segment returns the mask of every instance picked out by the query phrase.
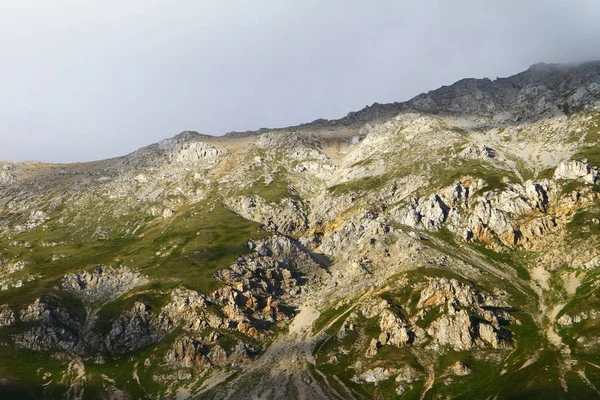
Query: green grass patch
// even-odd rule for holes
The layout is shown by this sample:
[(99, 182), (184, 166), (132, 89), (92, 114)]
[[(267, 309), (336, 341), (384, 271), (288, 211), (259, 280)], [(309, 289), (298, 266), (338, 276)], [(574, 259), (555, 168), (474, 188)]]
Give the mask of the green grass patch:
[(290, 185), (288, 181), (282, 173), (278, 173), (273, 176), (273, 180), (267, 184), (262, 181), (257, 181), (253, 183), (253, 185), (243, 191), (242, 193), (248, 195), (261, 196), (267, 203), (278, 203), (285, 198), (289, 198), (293, 200), (300, 200), (299, 196), (290, 189)]
[(594, 236), (597, 239), (600, 234), (600, 223), (594, 222), (593, 219), (600, 219), (600, 212), (595, 209), (591, 209), (587, 210), (581, 210), (576, 212), (570, 222), (565, 226), (568, 233), (568, 238), (572, 240), (583, 240)]
[(498, 252), (481, 245), (474, 244), (470, 244), (470, 247), (491, 260), (510, 266), (515, 270), (519, 278), (528, 281), (532, 278), (531, 277), (527, 268), (529, 261), (537, 255), (534, 253), (516, 249), (503, 252)]
[(431, 232), (429, 233), (433, 236), (439, 239), (452, 246), (457, 246), (457, 244), (455, 240), (455, 236), (451, 231), (444, 227), (443, 228), (437, 231)]
[(388, 174), (373, 176), (369, 176), (346, 182), (331, 186), (326, 189), (332, 194), (339, 195), (355, 192), (364, 191), (372, 191), (380, 189), (387, 184), (392, 177), (390, 173), (386, 173)]
[(350, 303), (342, 305), (338, 308), (330, 308), (325, 310), (321, 312), (319, 316), (316, 320), (313, 325), (313, 331), (317, 332), (321, 330), (339, 316), (347, 312), (351, 305)]
[[(0, 395), (2, 399), (29, 399), (44, 398), (55, 399), (64, 398), (65, 391), (68, 389), (65, 385), (60, 383), (61, 372), (66, 366), (66, 365), (50, 357), (50, 353), (14, 348), (10, 347), (0, 346), (0, 377), (10, 380), (7, 385), (0, 385)], [(53, 375), (45, 381), (41, 378), (44, 373), (49, 373)], [(43, 383), (49, 383), (47, 387), (42, 386)]]
[(492, 166), (481, 161), (474, 160), (470, 161), (461, 160), (451, 164), (452, 168), (445, 166), (440, 166), (432, 176), (432, 180), (428, 186), (436, 188), (448, 186), (457, 182), (468, 176), (483, 179), (487, 184), (478, 191), (483, 192), (494, 190), (504, 190), (507, 186), (507, 182), (519, 182), (518, 177), (511, 171), (499, 170), (492, 167)]

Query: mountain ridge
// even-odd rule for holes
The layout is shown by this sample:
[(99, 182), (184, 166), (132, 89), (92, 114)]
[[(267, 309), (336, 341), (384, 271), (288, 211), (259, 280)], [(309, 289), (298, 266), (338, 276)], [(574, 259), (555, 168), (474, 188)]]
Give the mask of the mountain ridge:
[[(489, 89), (500, 83), (508, 83), (510, 89), (521, 90), (523, 81), (542, 81), (546, 81), (549, 75), (572, 73), (579, 75), (584, 74), (584, 79), (590, 83), (598, 82), (600, 78), (600, 60), (591, 61), (572, 63), (549, 63), (541, 62), (531, 65), (527, 70), (508, 77), (504, 77), (493, 80), (486, 78), (463, 78), (450, 85), (444, 85), (428, 92), (419, 94), (406, 101), (387, 103), (380, 103), (376, 102), (359, 110), (349, 112), (346, 116), (331, 120), (320, 118), (310, 122), (285, 127), (271, 128), (261, 128), (257, 130), (239, 131), (228, 132), (223, 135), (213, 135), (191, 130), (185, 130), (174, 136), (162, 140), (189, 138), (197, 134), (199, 138), (211, 138), (243, 137), (257, 135), (269, 132), (304, 130), (329, 128), (329, 129), (354, 127), (381, 119), (390, 117), (401, 112), (423, 112), (435, 114), (452, 114), (468, 112), (479, 112), (483, 110), (473, 109), (451, 109), (448, 104), (438, 104), (432, 99), (441, 99), (446, 103), (455, 102), (456, 91), (466, 85), (473, 85), (478, 89), (482, 86)], [(559, 95), (554, 97), (552, 104), (562, 109), (566, 103), (574, 111), (582, 106), (600, 107), (600, 103), (596, 104), (588, 99), (571, 100), (570, 106), (568, 98), (561, 99)], [(102, 160), (84, 161), (69, 163), (40, 162), (46, 164), (66, 165), (93, 162), (99, 162), (120, 158), (128, 155), (121, 155)], [(591, 93), (593, 101), (600, 102), (600, 90), (596, 89)], [(136, 150), (131, 153), (159, 143), (159, 141)], [(542, 115), (531, 115), (530, 118), (538, 118)], [(585, 82), (577, 82), (576, 85), (582, 86)], [(35, 163), (39, 161), (30, 160), (24, 162)], [(503, 122), (508, 123), (510, 119), (506, 118)], [(16, 162), (9, 160), (3, 160), (3, 162)], [(442, 99), (448, 96), (450, 100)], [(497, 91), (497, 87), (492, 90)]]
[[(369, 107), (339, 123), (220, 137), (187, 131), (118, 158), (78, 164), (0, 163), (0, 395), (4, 398), (178, 398), (244, 399), (249, 398), (332, 399), (516, 398), (550, 396), (563, 399), (596, 397), (600, 387), (600, 342), (596, 333), (600, 323), (600, 123), (598, 62), (574, 68), (538, 65), (503, 81), (468, 80), (418, 96), (407, 104)], [(442, 112), (418, 111), (440, 105)]]
[[(415, 96), (407, 101), (388, 103), (375, 103), (366, 106), (361, 110), (349, 112), (345, 117), (330, 120), (321, 118), (308, 123), (293, 126), (278, 128), (262, 128), (256, 131), (230, 132), (224, 136), (240, 136), (275, 131), (303, 128), (309, 128), (317, 126), (329, 126), (333, 127), (339, 124), (348, 125), (359, 123), (366, 123), (380, 117), (389, 116), (394, 113), (415, 111), (422, 112), (444, 113), (449, 109), (430, 107), (422, 104), (423, 100), (447, 91), (453, 92), (464, 84), (469, 83), (481, 84), (486, 83), (498, 84), (506, 82), (512, 85), (533, 76), (537, 80), (546, 80), (549, 74), (566, 73), (576, 70), (576, 73), (592, 73), (585, 78), (593, 82), (597, 82), (600, 72), (600, 61), (589, 61), (578, 63), (537, 63), (530, 66), (527, 70), (508, 77), (491, 80), (487, 78), (464, 78), (451, 85), (438, 88)], [(595, 100), (599, 99), (597, 92), (594, 92)], [(465, 110), (456, 110), (453, 112), (460, 112)], [(517, 85), (514, 89), (521, 89)]]

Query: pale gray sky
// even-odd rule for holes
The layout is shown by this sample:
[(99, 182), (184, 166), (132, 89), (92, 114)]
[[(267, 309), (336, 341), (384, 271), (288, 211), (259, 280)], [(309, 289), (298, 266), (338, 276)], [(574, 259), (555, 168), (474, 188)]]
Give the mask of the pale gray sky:
[(190, 129), (217, 136), (230, 131), (294, 125), (320, 118), (337, 119), (372, 102), (398, 102), (466, 77), (494, 77), (512, 75), (537, 62), (571, 62), (600, 59), (600, 0), (416, 0), (412, 1), (294, 0), (189, 0), (169, 1), (145, 0), (96, 1), (70, 0), (0, 0), (0, 159), (66, 162), (99, 159), (126, 154), (140, 147)]

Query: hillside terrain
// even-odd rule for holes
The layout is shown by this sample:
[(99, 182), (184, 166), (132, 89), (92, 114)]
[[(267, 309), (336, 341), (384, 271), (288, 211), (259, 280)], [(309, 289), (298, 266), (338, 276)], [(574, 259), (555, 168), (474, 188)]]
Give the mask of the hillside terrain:
[(187, 131), (119, 158), (86, 163), (0, 162), (0, 398), (133, 399), (434, 399), (599, 398), (600, 390), (600, 61), (574, 65), (537, 64), (511, 78), (462, 80), (401, 103), (372, 105), (338, 120), (320, 120), (294, 127), (212, 136)]

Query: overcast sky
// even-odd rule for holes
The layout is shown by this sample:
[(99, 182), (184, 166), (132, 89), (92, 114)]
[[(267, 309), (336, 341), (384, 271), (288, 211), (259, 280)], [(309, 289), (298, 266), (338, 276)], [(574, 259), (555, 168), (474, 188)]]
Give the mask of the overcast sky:
[(367, 1), (337, 0), (192, 0), (166, 1), (0, 0), (0, 159), (63, 162), (93, 160), (121, 155), (188, 129), (218, 136), (232, 130), (241, 131), (293, 125), (319, 118), (337, 119), (368, 104), (408, 100), (418, 94), (466, 77), (495, 77), (512, 75), (537, 62), (573, 62), (600, 58), (600, 0), (461, 0)]

